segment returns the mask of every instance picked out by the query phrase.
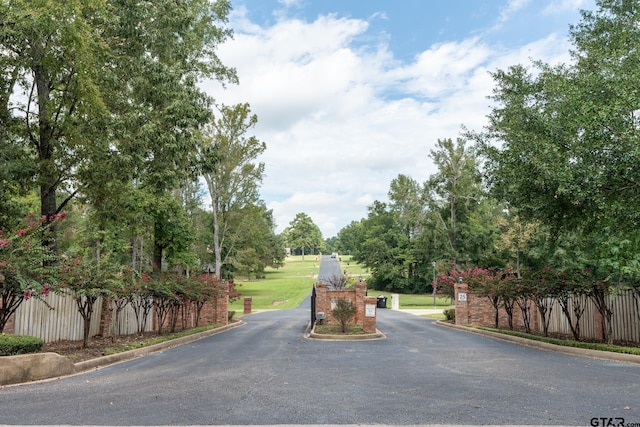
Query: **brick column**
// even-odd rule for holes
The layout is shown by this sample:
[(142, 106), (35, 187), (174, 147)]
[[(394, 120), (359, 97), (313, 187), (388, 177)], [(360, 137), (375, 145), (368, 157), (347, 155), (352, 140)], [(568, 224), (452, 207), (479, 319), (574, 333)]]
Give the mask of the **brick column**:
[[(367, 317), (363, 317), (363, 328), (364, 332), (371, 333), (376, 332), (376, 317)], [(366, 296), (364, 299), (364, 305), (372, 305), (376, 308), (377, 302), (377, 297), (371, 296)], [(377, 309), (373, 312), (377, 314)]]
[[(456, 325), (467, 325), (470, 323), (469, 312), (468, 289), (468, 285), (464, 283), (457, 283), (454, 285), (455, 295), (454, 293), (455, 316), (455, 321)], [(466, 301), (460, 301), (459, 294), (463, 293), (467, 295)]]
[(365, 301), (367, 297), (367, 284), (363, 282), (359, 282), (355, 284), (355, 299), (354, 303), (356, 308), (355, 323), (357, 325), (363, 324), (365, 317)]
[(244, 314), (250, 314), (252, 311), (252, 298), (250, 297), (245, 297), (244, 300)]
[(229, 301), (228, 288), (228, 284), (225, 291), (222, 295), (218, 295), (214, 301), (215, 305), (215, 323), (226, 325), (228, 324), (229, 316), (228, 309)]

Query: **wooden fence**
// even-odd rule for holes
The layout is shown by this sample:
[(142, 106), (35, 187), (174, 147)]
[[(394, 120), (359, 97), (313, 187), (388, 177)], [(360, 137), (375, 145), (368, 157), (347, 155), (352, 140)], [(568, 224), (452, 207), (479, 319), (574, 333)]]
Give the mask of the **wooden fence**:
[[(63, 340), (82, 340), (84, 322), (79, 312), (74, 298), (68, 294), (58, 294), (51, 293), (45, 297), (46, 304), (37, 298), (33, 298), (23, 302), (15, 312), (15, 328), (14, 333), (39, 337), (46, 342), (53, 342)], [(111, 320), (109, 328), (112, 334), (125, 335), (137, 333), (138, 325), (133, 308), (128, 303), (121, 312), (117, 323), (114, 315)], [(90, 327), (90, 337), (98, 335), (100, 331), (100, 321), (102, 314), (103, 299), (99, 297), (95, 304)], [(153, 331), (153, 309), (148, 316), (145, 332)], [(115, 314), (115, 306), (111, 307)]]
[[(631, 291), (621, 291), (621, 293), (612, 297), (609, 301), (613, 314), (612, 322), (613, 336), (613, 340), (627, 342), (640, 343), (640, 315)], [(596, 339), (601, 336), (600, 325), (595, 323), (598, 317), (596, 308), (592, 301), (583, 295), (582, 300), (585, 310), (580, 320), (580, 336), (584, 339)], [(553, 301), (552, 312), (549, 325), (549, 332), (571, 335), (570, 327), (558, 301)], [(574, 323), (577, 317), (573, 314), (573, 305), (576, 297), (569, 299), (569, 310)], [(538, 313), (538, 324), (541, 325), (542, 319)]]

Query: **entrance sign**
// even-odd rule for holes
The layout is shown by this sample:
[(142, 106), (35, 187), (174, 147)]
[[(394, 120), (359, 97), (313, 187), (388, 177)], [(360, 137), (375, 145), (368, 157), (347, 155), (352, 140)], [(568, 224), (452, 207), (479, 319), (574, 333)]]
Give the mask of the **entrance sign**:
[(376, 315), (376, 305), (374, 304), (366, 304), (365, 309), (365, 317), (375, 317)]

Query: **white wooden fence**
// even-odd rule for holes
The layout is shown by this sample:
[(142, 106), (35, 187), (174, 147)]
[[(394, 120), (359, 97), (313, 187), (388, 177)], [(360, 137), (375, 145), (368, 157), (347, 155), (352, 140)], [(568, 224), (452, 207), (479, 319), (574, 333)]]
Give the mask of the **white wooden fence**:
[[(23, 302), (15, 312), (15, 334), (35, 336), (40, 338), (47, 342), (54, 342), (62, 340), (70, 340), (74, 341), (83, 339), (83, 328), (84, 322), (79, 312), (74, 297), (69, 294), (55, 294), (51, 293), (45, 297), (46, 304), (35, 297)], [(110, 328), (111, 334), (126, 335), (136, 333), (138, 326), (133, 308), (127, 303), (119, 315), (118, 324), (116, 324), (115, 313), (115, 306), (112, 306), (113, 314)], [(90, 337), (97, 335), (100, 331), (100, 323), (103, 302), (100, 296), (94, 306), (90, 328)], [(148, 316), (145, 332), (151, 331), (153, 327), (153, 309)]]
[[(631, 291), (622, 291), (621, 293), (610, 298), (610, 307), (614, 313), (612, 318), (613, 340), (618, 341), (640, 343), (640, 317)], [(584, 296), (585, 302), (585, 310), (580, 320), (580, 337), (586, 339), (596, 339), (599, 335), (594, 320), (597, 313), (597, 309), (591, 300)], [(570, 335), (572, 334), (565, 316), (557, 299), (553, 304), (552, 312), (549, 327), (549, 332)], [(572, 317), (572, 321), (575, 322), (575, 316), (573, 313), (573, 299), (569, 300), (569, 310)], [(540, 326), (542, 319), (538, 313), (538, 319)]]

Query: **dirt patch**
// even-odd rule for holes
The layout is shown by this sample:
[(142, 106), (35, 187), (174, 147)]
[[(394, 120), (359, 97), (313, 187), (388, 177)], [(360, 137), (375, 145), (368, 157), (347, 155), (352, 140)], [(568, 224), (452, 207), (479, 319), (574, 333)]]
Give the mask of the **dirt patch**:
[(118, 337), (116, 338), (96, 336), (91, 338), (87, 348), (82, 349), (82, 341), (60, 341), (44, 344), (41, 352), (53, 352), (67, 357), (74, 363), (92, 359), (106, 355), (143, 347), (151, 344), (151, 340), (159, 335), (152, 333), (147, 333), (143, 336), (136, 334)]

